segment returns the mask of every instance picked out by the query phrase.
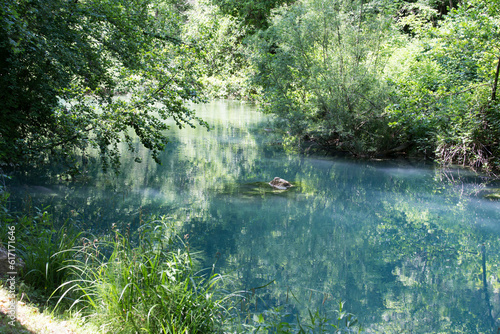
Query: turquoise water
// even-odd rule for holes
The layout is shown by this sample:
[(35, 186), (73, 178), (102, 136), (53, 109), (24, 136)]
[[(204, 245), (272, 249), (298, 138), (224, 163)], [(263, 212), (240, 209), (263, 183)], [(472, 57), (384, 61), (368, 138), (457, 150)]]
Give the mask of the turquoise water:
[[(139, 146), (140, 165), (132, 161), (135, 157), (125, 153), (120, 175), (104, 174), (94, 165), (86, 165), (86, 173), (75, 181), (56, 181), (57, 169), (45, 177), (28, 173), (11, 181), (15, 198), (32, 201), (36, 207), (46, 207), (63, 220), (69, 218), (96, 232), (108, 230), (113, 223), (129, 223), (134, 230), (147, 215), (164, 215), (175, 221), (193, 249), (201, 253), (205, 268), (215, 264), (218, 271), (237, 277), (238, 288), (250, 290), (274, 282), (258, 290), (251, 307), (261, 311), (280, 304), (290, 313), (305, 315), (308, 308), (327, 312), (337, 309), (339, 300), (344, 301), (346, 310), (355, 314), (369, 333), (496, 333), (500, 308), (499, 256), (500, 252), (500, 202), (483, 199), (484, 187), (490, 186), (487, 179), (461, 169), (439, 169), (424, 162), (394, 161), (371, 161), (285, 153), (267, 117), (257, 113), (253, 106), (236, 102), (221, 101), (196, 107), (200, 116), (211, 124), (210, 132), (203, 128), (177, 130), (173, 127), (169, 134), (171, 141), (162, 157), (162, 165), (155, 164)], [(287, 191), (276, 191), (267, 184), (277, 175), (295, 185)], [(483, 277), (483, 259), (487, 273)]]

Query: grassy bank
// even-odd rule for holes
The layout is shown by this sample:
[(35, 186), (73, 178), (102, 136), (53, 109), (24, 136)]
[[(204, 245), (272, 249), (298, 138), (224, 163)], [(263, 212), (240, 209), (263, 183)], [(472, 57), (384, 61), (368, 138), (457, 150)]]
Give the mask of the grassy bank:
[[(24, 263), (15, 282), (19, 302), (31, 300), (58, 314), (72, 315), (97, 328), (104, 333), (213, 333), (222, 332), (222, 327), (230, 307), (231, 294), (222, 289), (225, 282), (219, 274), (200, 272), (182, 239), (177, 237), (167, 219), (153, 220), (140, 228), (133, 236), (121, 234), (117, 227), (108, 235), (103, 235), (98, 238), (70, 231), (67, 226), (56, 229), (47, 229), (46, 216), (41, 220), (35, 220), (31, 226), (24, 226), (23, 230), (30, 230), (31, 241), (19, 247), (17, 262)], [(34, 319), (25, 323), (40, 323)], [(32, 319), (36, 313), (18, 313), (31, 314)], [(18, 328), (23, 322), (19, 319)], [(28, 236), (23, 233), (23, 240)], [(6, 239), (5, 232), (2, 240)]]
[(225, 282), (219, 274), (200, 272), (191, 254), (181, 238), (176, 235), (168, 219), (162, 218), (142, 225), (133, 236), (123, 235), (118, 231), (113, 231), (111, 235), (100, 240), (95, 239), (81, 246), (73, 247), (70, 251), (72, 257), (62, 269), (69, 271), (69, 279), (58, 287), (54, 294), (58, 296), (57, 308), (76, 309), (86, 318), (111, 332), (128, 333), (221, 333), (231, 294), (223, 292)]

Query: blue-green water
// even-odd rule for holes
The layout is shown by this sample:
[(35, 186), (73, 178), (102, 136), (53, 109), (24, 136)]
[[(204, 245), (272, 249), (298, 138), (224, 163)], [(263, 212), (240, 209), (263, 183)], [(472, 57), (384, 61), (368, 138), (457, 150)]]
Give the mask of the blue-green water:
[[(156, 165), (138, 145), (142, 164), (133, 163), (135, 157), (125, 153), (120, 175), (104, 174), (95, 166), (87, 164), (85, 176), (72, 181), (56, 180), (57, 169), (46, 178), (29, 174), (13, 180), (14, 197), (28, 199), (39, 207), (50, 205), (49, 210), (62, 219), (70, 218), (86, 229), (105, 231), (114, 223), (131, 223), (131, 229), (137, 228), (141, 220), (151, 214), (168, 216), (186, 236), (191, 248), (201, 252), (206, 268), (216, 262), (216, 269), (237, 278), (238, 288), (248, 290), (275, 282), (256, 291), (258, 311), (284, 304), (286, 311), (305, 315), (308, 307), (325, 311), (338, 309), (338, 300), (344, 300), (346, 310), (355, 314), (369, 333), (497, 333), (500, 304), (500, 238), (500, 203), (482, 198), (487, 179), (460, 169), (443, 170), (421, 162), (395, 161), (372, 161), (290, 154), (284, 151), (268, 120), (250, 105), (223, 101), (196, 107), (199, 115), (213, 126), (210, 132), (202, 128), (170, 131), (170, 143), (162, 158), (162, 165)], [(287, 191), (275, 191), (267, 183), (276, 176), (282, 177), (296, 185)], [(483, 259), (487, 273), (483, 277)]]

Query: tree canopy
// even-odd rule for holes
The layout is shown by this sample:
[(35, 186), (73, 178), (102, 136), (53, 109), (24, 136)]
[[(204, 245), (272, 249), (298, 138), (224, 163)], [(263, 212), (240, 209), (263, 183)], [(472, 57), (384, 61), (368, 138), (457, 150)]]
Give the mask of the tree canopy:
[(182, 41), (179, 34), (182, 17), (178, 9), (168, 2), (152, 0), (96, 0), (92, 1), (42, 0), (2, 0), (0, 7), (2, 14), (0, 49), (1, 58), (0, 73), (2, 109), (0, 127), (0, 158), (6, 162), (41, 161), (58, 150), (63, 156), (78, 150), (84, 153), (90, 149), (98, 149), (104, 167), (119, 165), (117, 144), (124, 139), (132, 147), (131, 129), (143, 145), (150, 149), (155, 159), (166, 143), (167, 118), (173, 118), (178, 126), (202, 124), (185, 105), (185, 101), (200, 101), (198, 76), (192, 63), (197, 47)]

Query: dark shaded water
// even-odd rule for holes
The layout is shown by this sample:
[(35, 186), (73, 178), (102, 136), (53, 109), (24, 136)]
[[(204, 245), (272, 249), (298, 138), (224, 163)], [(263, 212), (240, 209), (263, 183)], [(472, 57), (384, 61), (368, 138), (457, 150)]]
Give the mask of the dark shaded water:
[[(335, 310), (339, 300), (346, 301), (345, 308), (358, 316), (365, 329), (378, 333), (496, 333), (500, 308), (499, 290), (500, 218), (500, 203), (481, 198), (485, 179), (466, 171), (437, 169), (425, 164), (400, 161), (355, 161), (347, 159), (303, 156), (285, 153), (276, 141), (269, 123), (250, 106), (234, 102), (218, 102), (198, 107), (200, 116), (212, 125), (212, 130), (198, 129), (172, 130), (170, 143), (159, 166), (147, 157), (147, 152), (139, 150), (143, 163), (133, 163), (134, 158), (126, 154), (120, 176), (104, 175), (95, 167), (88, 167), (87, 176), (75, 182), (56, 181), (52, 178), (16, 178), (12, 183), (16, 198), (28, 198), (39, 207), (48, 206), (63, 219), (71, 218), (86, 228), (104, 232), (115, 222), (130, 222), (132, 230), (149, 214), (168, 216), (187, 235), (191, 248), (201, 251), (208, 267), (216, 261), (219, 271), (235, 275), (242, 288), (250, 289), (273, 283), (256, 291), (258, 309), (290, 303), (286, 308), (291, 312), (305, 314), (306, 309)], [(276, 176), (289, 180), (296, 186), (286, 191), (275, 191), (267, 183)], [(483, 260), (487, 271), (483, 277)]]

